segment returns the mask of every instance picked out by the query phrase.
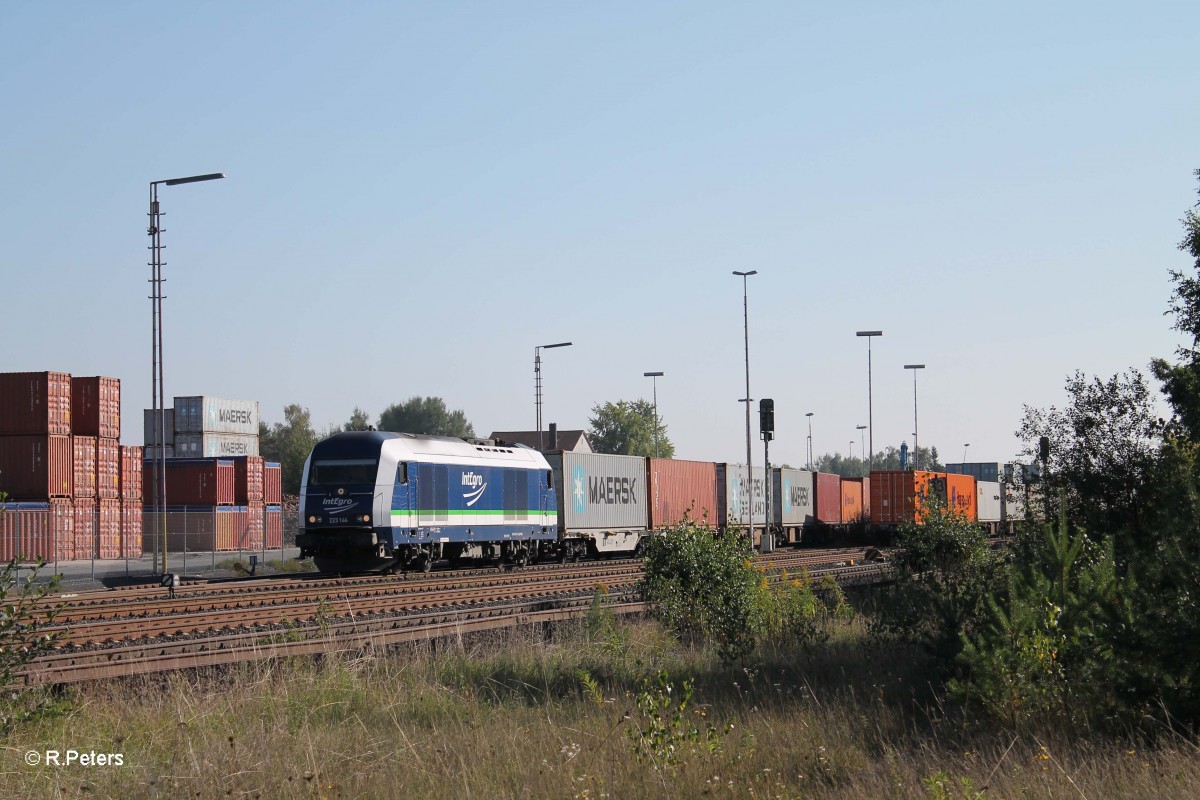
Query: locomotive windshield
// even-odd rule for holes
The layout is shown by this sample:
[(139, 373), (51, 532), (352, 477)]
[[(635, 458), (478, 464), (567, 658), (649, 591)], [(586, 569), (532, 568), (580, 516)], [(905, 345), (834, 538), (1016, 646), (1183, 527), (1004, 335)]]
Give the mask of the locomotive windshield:
[(336, 486), (356, 484), (376, 484), (377, 461), (372, 459), (323, 459), (313, 461), (310, 470), (308, 486)]

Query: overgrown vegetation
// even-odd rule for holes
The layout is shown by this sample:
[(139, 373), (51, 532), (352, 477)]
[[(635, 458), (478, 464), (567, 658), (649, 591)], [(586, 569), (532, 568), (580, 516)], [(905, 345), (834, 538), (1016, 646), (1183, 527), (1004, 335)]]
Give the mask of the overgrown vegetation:
[(721, 536), (709, 525), (687, 519), (648, 541), (643, 567), (645, 574), (643, 593), (662, 622), (688, 642), (711, 642), (724, 660), (731, 662), (746, 658), (758, 648), (796, 641), (811, 643), (822, 637), (826, 623), (847, 610), (840, 589), (832, 579), (815, 586), (806, 574), (792, 576), (785, 571), (773, 572), (754, 566), (750, 541), (735, 530)]
[(53, 694), (41, 689), (26, 690), (16, 683), (16, 676), (28, 663), (53, 647), (60, 637), (59, 633), (45, 631), (53, 622), (57, 612), (53, 607), (46, 608), (42, 602), (57, 589), (59, 578), (55, 575), (49, 580), (39, 580), (39, 572), (45, 565), (41, 560), (32, 567), (22, 565), (15, 557), (0, 568), (0, 692), (0, 732), (5, 732), (14, 726), (52, 711), (55, 707)]

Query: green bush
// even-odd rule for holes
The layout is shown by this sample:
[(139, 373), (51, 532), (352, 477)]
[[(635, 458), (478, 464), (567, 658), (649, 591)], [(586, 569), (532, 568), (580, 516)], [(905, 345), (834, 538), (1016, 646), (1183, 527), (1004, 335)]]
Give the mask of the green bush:
[(944, 670), (949, 671), (962, 647), (962, 635), (973, 633), (986, 615), (988, 599), (1003, 587), (1003, 574), (1001, 558), (989, 548), (985, 528), (962, 517), (935, 500), (930, 500), (922, 524), (908, 523), (900, 527), (896, 541), (898, 549), (893, 561), (893, 583), (885, 589), (871, 628), (876, 635), (912, 642), (926, 650)]

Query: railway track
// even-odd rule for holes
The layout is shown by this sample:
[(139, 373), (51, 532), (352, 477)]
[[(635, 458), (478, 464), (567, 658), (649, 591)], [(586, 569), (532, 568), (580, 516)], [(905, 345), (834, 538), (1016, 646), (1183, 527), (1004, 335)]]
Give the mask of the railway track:
[[(17, 678), (26, 685), (64, 683), (334, 650), (358, 649), (575, 617), (587, 613), (597, 587), (604, 586), (613, 613), (636, 613), (645, 610), (635, 592), (642, 575), (640, 561), (631, 559), (573, 564), (538, 565), (508, 572), (493, 568), (398, 576), (369, 575), (335, 579), (323, 577), (252, 579), (231, 582), (186, 584), (170, 598), (160, 586), (62, 595), (51, 604), (60, 604), (53, 630), (64, 636), (58, 650), (33, 661)], [(885, 571), (882, 565), (861, 563), (862, 550), (782, 551), (755, 559), (769, 573), (808, 571), (813, 576), (832, 574), (843, 584), (878, 582)]]

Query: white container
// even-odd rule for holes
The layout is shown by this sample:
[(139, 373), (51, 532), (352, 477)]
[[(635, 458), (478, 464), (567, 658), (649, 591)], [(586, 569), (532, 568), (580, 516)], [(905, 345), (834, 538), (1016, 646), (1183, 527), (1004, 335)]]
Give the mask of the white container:
[(216, 433), (190, 434), (180, 433), (175, 436), (175, 456), (181, 458), (232, 457), (237, 456), (259, 456), (259, 437), (255, 435), (247, 435)]
[(206, 396), (174, 397), (175, 432), (192, 434), (213, 433), (227, 433), (258, 436), (259, 431), (259, 402)]
[(978, 521), (982, 523), (997, 522), (1001, 521), (1003, 501), (1002, 487), (999, 482), (992, 481), (976, 480), (977, 506)]

